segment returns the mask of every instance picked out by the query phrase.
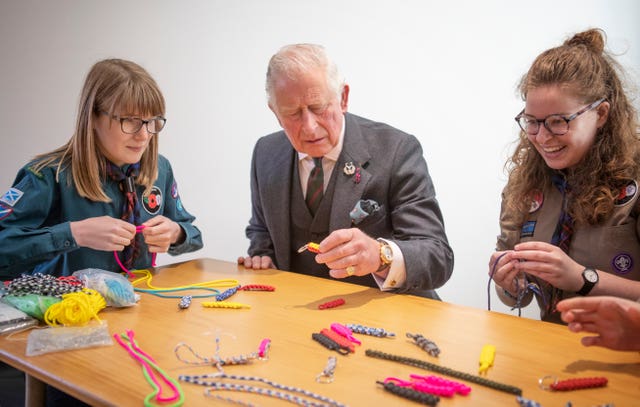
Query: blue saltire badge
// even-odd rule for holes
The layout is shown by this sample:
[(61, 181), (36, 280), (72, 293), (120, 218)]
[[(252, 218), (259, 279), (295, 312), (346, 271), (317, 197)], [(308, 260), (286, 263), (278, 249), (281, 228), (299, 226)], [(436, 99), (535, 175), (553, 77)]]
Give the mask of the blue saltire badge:
[(0, 198), (0, 202), (2, 202), (11, 207), (12, 207), (20, 200), (24, 193), (18, 189), (12, 187), (1, 197)]

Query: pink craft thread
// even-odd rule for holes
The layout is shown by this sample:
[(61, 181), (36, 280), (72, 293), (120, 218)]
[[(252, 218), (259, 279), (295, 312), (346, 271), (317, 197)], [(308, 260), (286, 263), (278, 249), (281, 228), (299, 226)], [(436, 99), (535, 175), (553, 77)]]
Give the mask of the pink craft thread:
[[(127, 330), (126, 332), (131, 345), (127, 345), (117, 334), (113, 335), (117, 342), (136, 360), (141, 364), (147, 373), (151, 380), (159, 390), (158, 394), (156, 396), (156, 400), (160, 402), (169, 402), (177, 400), (179, 397), (179, 392), (176, 386), (161, 373), (160, 376), (165, 384), (166, 384), (170, 387), (174, 394), (172, 397), (162, 397), (162, 387), (158, 382), (149, 363), (137, 354), (134, 350), (140, 349), (134, 344), (133, 337), (133, 331)], [(141, 350), (140, 353), (146, 357), (154, 363), (156, 362)]]
[[(129, 278), (133, 277), (134, 276), (131, 272), (131, 271), (127, 269), (121, 261), (118, 256), (117, 251), (114, 251), (114, 257), (117, 263), (120, 267), (122, 270), (126, 272)], [(157, 253), (151, 253), (152, 257), (152, 267), (156, 267), (156, 257)], [(139, 225), (137, 226), (136, 227), (136, 233), (141, 233), (142, 231), (146, 226), (144, 225)]]

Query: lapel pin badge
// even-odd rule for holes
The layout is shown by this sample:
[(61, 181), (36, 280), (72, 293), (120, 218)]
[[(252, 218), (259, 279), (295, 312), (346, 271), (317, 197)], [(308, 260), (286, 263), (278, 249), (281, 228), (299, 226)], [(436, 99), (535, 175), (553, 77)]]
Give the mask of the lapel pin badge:
[(349, 175), (349, 176), (354, 174), (357, 171), (353, 162), (350, 161), (345, 163), (343, 171), (344, 171), (344, 174)]

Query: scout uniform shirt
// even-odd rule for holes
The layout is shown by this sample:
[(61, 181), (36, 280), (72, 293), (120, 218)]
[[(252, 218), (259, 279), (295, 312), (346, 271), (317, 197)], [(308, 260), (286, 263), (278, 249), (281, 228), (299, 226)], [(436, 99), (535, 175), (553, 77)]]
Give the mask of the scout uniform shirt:
[[(609, 218), (599, 225), (575, 225), (569, 249), (569, 256), (578, 263), (586, 267), (592, 267), (625, 278), (636, 281), (640, 280), (640, 221), (637, 214), (640, 208), (638, 185), (638, 181), (630, 181), (620, 192), (614, 203), (615, 207)], [(512, 250), (515, 245), (521, 242), (532, 241), (550, 242), (559, 220), (563, 199), (562, 194), (555, 186), (551, 185), (542, 193), (535, 194), (529, 214), (522, 225), (518, 225), (506, 218), (503, 207), (500, 220), (501, 234), (498, 238), (497, 251)], [(541, 319), (561, 322), (559, 318), (547, 316), (540, 299), (536, 296), (541, 309)], [(564, 291), (563, 298), (574, 297), (576, 293)], [(545, 292), (545, 298), (550, 298), (550, 292)]]
[[(72, 182), (69, 168), (62, 169), (56, 182), (56, 165), (48, 167), (37, 173), (31, 170), (31, 163), (20, 170), (12, 186), (0, 199), (0, 278), (8, 279), (17, 277), (22, 273), (38, 272), (60, 276), (70, 275), (76, 270), (94, 268), (117, 272), (122, 271), (116, 262), (112, 251), (101, 251), (77, 246), (70, 229), (70, 222), (104, 215), (121, 219), (124, 198), (119, 183), (107, 177), (103, 182), (103, 190), (113, 202), (95, 202), (79, 196)], [(200, 231), (191, 223), (196, 219), (185, 210), (180, 199), (169, 161), (162, 156), (158, 156), (158, 177), (148, 195), (143, 195), (144, 187), (136, 185), (136, 190), (140, 204), (140, 224), (160, 214), (179, 224), (185, 232), (185, 241), (177, 246), (170, 246), (169, 253), (175, 255), (200, 249), (203, 245)], [(134, 262), (134, 268), (143, 269), (151, 266), (152, 258), (143, 239), (139, 239), (139, 255)]]

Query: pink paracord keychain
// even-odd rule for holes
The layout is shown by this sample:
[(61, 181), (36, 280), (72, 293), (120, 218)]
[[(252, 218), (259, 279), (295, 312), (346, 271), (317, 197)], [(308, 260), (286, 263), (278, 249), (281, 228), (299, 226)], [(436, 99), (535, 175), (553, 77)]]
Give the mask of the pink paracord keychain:
[[(127, 269), (121, 261), (118, 256), (118, 252), (114, 250), (114, 257), (117, 263), (120, 267), (121, 269), (127, 273), (128, 277), (133, 277), (133, 273), (131, 273), (131, 271)], [(152, 267), (156, 267), (156, 257), (157, 253), (151, 253), (152, 257)], [(140, 226), (136, 226), (136, 233), (141, 233), (142, 231), (146, 226), (144, 225), (138, 225)]]

